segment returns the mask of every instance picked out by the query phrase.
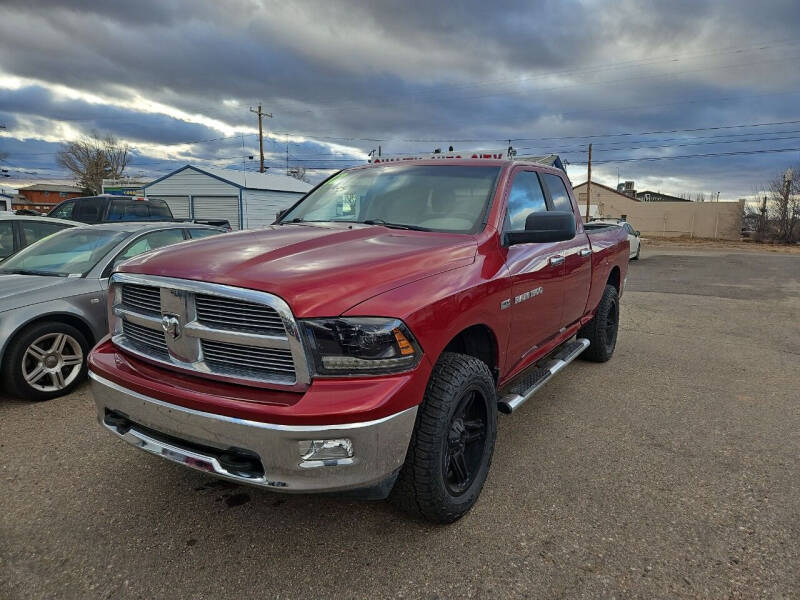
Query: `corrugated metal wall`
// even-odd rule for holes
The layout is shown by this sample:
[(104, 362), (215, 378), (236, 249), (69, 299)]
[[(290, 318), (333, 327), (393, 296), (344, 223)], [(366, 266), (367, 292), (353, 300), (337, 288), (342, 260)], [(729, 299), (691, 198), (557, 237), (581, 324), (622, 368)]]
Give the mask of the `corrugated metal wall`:
[(277, 212), (289, 207), (301, 198), (304, 194), (286, 192), (259, 190), (243, 190), (244, 218), (245, 227), (249, 229), (270, 225), (275, 220)]
[(190, 218), (190, 201), (189, 196), (169, 196), (148, 194), (148, 197), (160, 199), (166, 202), (175, 218)]
[(233, 230), (241, 229), (239, 218), (239, 199), (238, 194), (234, 196), (193, 196), (194, 212), (194, 218), (201, 219), (228, 219)]

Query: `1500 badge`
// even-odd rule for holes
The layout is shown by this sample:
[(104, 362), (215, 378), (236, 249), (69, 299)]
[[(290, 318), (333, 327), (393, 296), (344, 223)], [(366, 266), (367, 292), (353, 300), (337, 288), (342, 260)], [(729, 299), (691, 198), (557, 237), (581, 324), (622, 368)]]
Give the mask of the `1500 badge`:
[[(534, 297), (539, 295), (543, 293), (543, 286), (538, 287), (533, 289), (516, 296), (515, 296), (514, 300), (514, 304), (517, 304)], [(510, 299), (505, 299), (500, 303), (501, 310), (505, 310), (505, 309), (510, 307), (511, 303)]]

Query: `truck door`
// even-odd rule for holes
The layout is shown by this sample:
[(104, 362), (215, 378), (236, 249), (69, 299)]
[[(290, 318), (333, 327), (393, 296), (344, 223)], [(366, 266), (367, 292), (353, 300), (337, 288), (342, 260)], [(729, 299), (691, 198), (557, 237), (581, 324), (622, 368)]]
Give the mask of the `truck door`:
[[(510, 278), (512, 294), (508, 301), (508, 308), (511, 312), (511, 324), (508, 349), (509, 365), (512, 369), (549, 338), (556, 334), (560, 328), (562, 295), (561, 284), (564, 274), (564, 262), (552, 257), (557, 254), (552, 243), (531, 243), (508, 246), (506, 260)], [(547, 201), (537, 172), (530, 170), (518, 170), (514, 174), (509, 193), (503, 232), (519, 230), (524, 230), (526, 218), (530, 213), (548, 211)]]
[(571, 240), (557, 243), (557, 253), (564, 257), (563, 305), (560, 323), (560, 327), (567, 327), (582, 317), (585, 311), (591, 283), (591, 249), (588, 236), (584, 230), (574, 199), (570, 195), (563, 179), (555, 174), (546, 173), (541, 175), (554, 211), (572, 211), (576, 216), (576, 236)]

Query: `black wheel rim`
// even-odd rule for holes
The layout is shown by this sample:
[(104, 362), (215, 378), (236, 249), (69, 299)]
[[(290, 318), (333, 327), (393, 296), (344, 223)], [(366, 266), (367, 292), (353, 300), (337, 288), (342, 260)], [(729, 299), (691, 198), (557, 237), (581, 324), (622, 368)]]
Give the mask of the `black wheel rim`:
[(605, 329), (604, 334), (606, 346), (609, 350), (613, 349), (615, 345), (617, 333), (618, 306), (616, 301), (611, 301), (606, 317)]
[(486, 399), (480, 391), (472, 389), (468, 391), (461, 397), (449, 423), (445, 443), (443, 470), (446, 489), (456, 497), (466, 492), (474, 481), (481, 467), (484, 456), (487, 436), (488, 418)]

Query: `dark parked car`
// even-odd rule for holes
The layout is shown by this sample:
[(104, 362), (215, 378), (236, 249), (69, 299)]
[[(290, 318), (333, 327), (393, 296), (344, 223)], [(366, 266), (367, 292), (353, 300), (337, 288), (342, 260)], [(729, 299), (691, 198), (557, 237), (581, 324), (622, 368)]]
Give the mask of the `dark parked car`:
[(66, 200), (57, 205), (48, 213), (48, 217), (77, 221), (88, 224), (139, 221), (176, 221), (200, 223), (224, 228), (230, 232), (230, 223), (223, 219), (175, 219), (167, 203), (162, 200), (153, 198), (110, 195), (106, 195), (83, 197)]
[(75, 227), (76, 223), (69, 221), (39, 216), (26, 216), (10, 213), (0, 213), (0, 261), (20, 250), (41, 239), (66, 228)]

